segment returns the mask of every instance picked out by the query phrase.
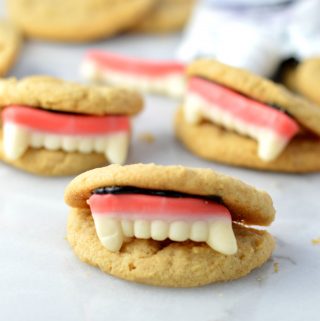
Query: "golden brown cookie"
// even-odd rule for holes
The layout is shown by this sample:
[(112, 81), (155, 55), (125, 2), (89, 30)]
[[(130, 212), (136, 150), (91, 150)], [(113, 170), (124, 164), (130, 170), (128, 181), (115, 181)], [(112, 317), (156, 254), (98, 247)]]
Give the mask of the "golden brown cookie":
[(301, 136), (294, 139), (290, 143), (279, 157), (273, 161), (267, 162), (260, 159), (257, 155), (257, 142), (252, 139), (224, 129), (210, 122), (204, 122), (198, 125), (192, 125), (185, 122), (182, 108), (180, 108), (176, 116), (175, 125), (176, 135), (187, 148), (195, 154), (206, 159), (232, 165), (265, 170), (297, 173), (312, 172), (320, 171), (320, 139), (315, 137), (314, 138)]
[(158, 0), (158, 3), (154, 7), (152, 11), (138, 24), (134, 26), (133, 30), (139, 32), (155, 33), (170, 32), (181, 30), (185, 25), (189, 19), (193, 8), (195, 4), (196, 0)]
[(133, 115), (141, 111), (143, 104), (141, 96), (134, 91), (104, 86), (87, 86), (47, 76), (31, 76), (19, 80), (12, 78), (0, 80), (0, 108), (12, 104), (21, 104), (50, 110), (94, 115), (117, 114)]
[(2, 108), (2, 128), (0, 128), (0, 158), (8, 164), (31, 173), (50, 176), (73, 175), (89, 169), (113, 163), (124, 163), (128, 151), (131, 133), (129, 116), (136, 114), (142, 109), (143, 104), (142, 97), (133, 91), (102, 86), (85, 86), (49, 77), (39, 76), (33, 76), (19, 81), (13, 78), (0, 80), (0, 111)]
[(254, 74), (246, 70), (226, 65), (214, 60), (202, 59), (194, 62), (190, 65), (187, 72), (189, 76), (198, 76), (218, 83), (244, 95), (266, 104), (275, 105), (280, 107), (291, 115), (301, 124), (306, 128), (320, 136), (320, 110), (317, 105), (311, 103), (301, 97), (290, 92), (286, 88), (260, 76)]
[(268, 225), (274, 220), (274, 210), (270, 196), (266, 193), (248, 185), (234, 178), (213, 171), (209, 169), (203, 169), (189, 168), (182, 166), (163, 166), (152, 164), (137, 164), (122, 166), (114, 164), (107, 167), (94, 169), (79, 175), (69, 184), (65, 192), (65, 199), (66, 203), (75, 208), (88, 208), (87, 200), (90, 196), (92, 190), (104, 186), (132, 186), (155, 190), (168, 190), (197, 195), (215, 195), (221, 197), (223, 201), (234, 216), (235, 220), (244, 222), (247, 224)]
[(31, 1), (27, 0), (7, 0), (7, 6), (11, 18), (28, 36), (51, 40), (76, 42), (87, 41), (109, 37), (134, 25), (150, 11), (155, 3), (155, 0), (54, 0), (35, 0)]
[(320, 75), (320, 57), (315, 57), (306, 60), (299, 64), (294, 68), (289, 69), (284, 72), (283, 77), (283, 81), (286, 86), (290, 89), (304, 96), (314, 102), (320, 106), (320, 95), (319, 91)]
[(104, 272), (126, 280), (158, 286), (171, 287), (195, 287), (221, 281), (227, 281), (244, 276), (267, 261), (271, 255), (274, 248), (274, 240), (268, 232), (249, 228), (234, 224), (234, 229), (238, 243), (238, 251), (236, 255), (226, 256), (214, 251), (204, 243), (196, 243), (191, 241), (183, 242), (174, 242), (170, 241), (160, 242), (151, 240), (133, 239), (122, 247), (120, 253), (112, 253), (102, 246), (97, 236), (90, 211), (85, 209), (72, 209), (68, 219), (67, 238), (76, 255), (84, 262), (98, 267)]
[(0, 76), (4, 76), (9, 70), (15, 62), (17, 57), (20, 50), (22, 39), (21, 35), (17, 28), (7, 21), (1, 20), (0, 23)]
[[(274, 219), (274, 210), (271, 198), (268, 194), (231, 177), (217, 173), (209, 169), (188, 168), (181, 166), (163, 166), (152, 164), (135, 164), (125, 166), (113, 165), (89, 171), (78, 176), (67, 187), (65, 193), (65, 201), (71, 208), (68, 224), (68, 240), (75, 253), (82, 261), (98, 267), (104, 272), (127, 280), (160, 286), (177, 287), (188, 287), (204, 285), (214, 282), (231, 280), (248, 274), (251, 270), (260, 266), (269, 258), (274, 247), (274, 239), (265, 231), (260, 231), (249, 228), (243, 224), (269, 225)], [(118, 195), (133, 197), (139, 198), (140, 209), (148, 205), (144, 203), (146, 195), (150, 195), (153, 200), (160, 196), (161, 208), (164, 212), (169, 199), (165, 201), (163, 197), (179, 200), (178, 206), (183, 206), (184, 201), (201, 197), (214, 197), (231, 212), (230, 227), (233, 231), (236, 244), (236, 251), (226, 254), (218, 249), (214, 249), (210, 243), (197, 240), (180, 240), (172, 241), (172, 235), (157, 241), (151, 236), (140, 236), (136, 234), (124, 240), (117, 249), (110, 249), (105, 241), (119, 236), (111, 231), (121, 216), (115, 216), (117, 212), (117, 200)], [(113, 203), (110, 217), (104, 216), (101, 203), (110, 199), (110, 195)], [(92, 197), (100, 202), (99, 213), (93, 212)], [(223, 234), (223, 242), (230, 242), (228, 234)], [(132, 219), (140, 219), (138, 209)], [(151, 194), (147, 191), (161, 191), (160, 195)], [(147, 214), (153, 225), (152, 210)], [(169, 214), (163, 213), (163, 217), (157, 220), (166, 220)], [(130, 220), (129, 212), (124, 212), (126, 220)], [(201, 212), (193, 220), (201, 220)], [(217, 236), (219, 230), (209, 230)], [(206, 199), (204, 205), (213, 202)], [(138, 232), (136, 224), (134, 228)]]
[(284, 87), (250, 72), (246, 70), (226, 65), (214, 60), (202, 59), (190, 64), (187, 70), (189, 78), (188, 90), (182, 107), (177, 114), (175, 124), (176, 135), (182, 141), (185, 146), (195, 154), (206, 159), (237, 166), (274, 171), (295, 172), (299, 173), (320, 171), (319, 157), (320, 153), (320, 109), (314, 104), (300, 96), (292, 93)]

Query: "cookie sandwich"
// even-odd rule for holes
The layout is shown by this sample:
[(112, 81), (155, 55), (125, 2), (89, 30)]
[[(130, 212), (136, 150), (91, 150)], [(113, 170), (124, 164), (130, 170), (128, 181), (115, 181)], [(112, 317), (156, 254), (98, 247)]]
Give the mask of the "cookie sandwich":
[(27, 36), (50, 40), (76, 42), (89, 41), (109, 37), (127, 29), (135, 25), (152, 10), (157, 0), (54, 0), (35, 0), (31, 1), (25, 0), (7, 0), (7, 7), (10, 17), (24, 32)]
[(188, 67), (188, 87), (183, 106), (178, 111), (175, 122), (176, 134), (186, 147), (195, 154), (206, 159), (238, 166), (267, 170), (289, 172), (312, 172), (320, 170), (320, 110), (317, 106), (302, 98), (290, 92), (283, 87), (245, 70), (225, 65), (213, 60), (197, 60)]
[(19, 53), (22, 41), (22, 37), (20, 31), (13, 25), (8, 21), (4, 20), (0, 20), (0, 77), (5, 76), (14, 64), (16, 60)]
[(315, 58), (310, 58), (300, 63), (293, 64), (284, 70), (282, 76), (282, 80), (285, 85), (290, 89), (304, 96), (314, 102), (320, 107), (320, 95), (319, 91), (320, 75), (320, 57), (313, 57)]
[(126, 56), (104, 51), (92, 50), (87, 53), (81, 66), (81, 73), (83, 77), (90, 81), (124, 87), (137, 90), (141, 92), (147, 92), (179, 98), (182, 97), (185, 91), (185, 66), (181, 63), (173, 61), (159, 61), (142, 59)]
[(152, 164), (136, 164), (127, 166), (113, 165), (89, 171), (78, 176), (67, 186), (65, 193), (65, 201), (71, 208), (68, 221), (67, 238), (76, 255), (83, 261), (98, 267), (104, 272), (123, 279), (157, 286), (178, 287), (193, 287), (220, 281), (226, 281), (242, 277), (263, 264), (270, 256), (274, 247), (274, 240), (268, 232), (247, 227), (251, 225), (269, 225), (274, 219), (274, 208), (269, 195), (233, 178), (220, 174), (208, 169), (195, 169), (178, 166), (159, 166)]
[(0, 158), (5, 162), (26, 171), (42, 175), (70, 175), (79, 173), (86, 170), (111, 163), (124, 163), (128, 152), (130, 137), (130, 117), (140, 111), (143, 105), (142, 98), (137, 93), (126, 90), (107, 87), (85, 86), (45, 76), (35, 76), (17, 80), (13, 78), (0, 80), (0, 107), (2, 128), (0, 128)]
[(153, 33), (159, 33), (179, 31), (185, 26), (189, 19), (196, 1), (194, 0), (159, 0), (150, 13), (135, 26), (134, 25), (133, 30), (138, 32)]

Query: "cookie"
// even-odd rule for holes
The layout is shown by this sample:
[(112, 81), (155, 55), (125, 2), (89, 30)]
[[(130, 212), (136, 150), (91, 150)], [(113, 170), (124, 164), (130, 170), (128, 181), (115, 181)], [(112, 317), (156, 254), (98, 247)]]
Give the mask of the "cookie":
[(269, 258), (274, 247), (273, 237), (265, 231), (250, 229), (247, 225), (268, 225), (274, 220), (274, 210), (271, 198), (268, 194), (231, 177), (220, 174), (208, 169), (196, 169), (179, 166), (165, 166), (136, 164), (125, 166), (113, 165), (89, 171), (75, 178), (67, 187), (65, 193), (65, 201), (71, 208), (68, 224), (68, 240), (75, 253), (82, 261), (98, 267), (105, 272), (127, 280), (160, 286), (177, 287), (188, 287), (204, 285), (214, 282), (232, 280), (248, 274), (251, 270), (260, 266)]
[(176, 120), (176, 133), (178, 137), (192, 152), (204, 158), (234, 165), (260, 169), (293, 172), (303, 172), (318, 171), (320, 166), (316, 160), (319, 153), (320, 137), (320, 110), (317, 106), (298, 96), (291, 93), (283, 87), (245, 70), (225, 65), (213, 60), (200, 60), (191, 64), (188, 69), (188, 88), (182, 110), (179, 110)]
[(91, 214), (89, 210), (72, 209), (68, 221), (68, 240), (75, 253), (81, 261), (97, 267), (106, 273), (122, 279), (156, 286), (173, 287), (195, 287), (221, 281), (228, 281), (242, 277), (264, 264), (271, 255), (274, 247), (274, 241), (270, 234), (264, 231), (238, 226), (234, 228), (238, 244), (238, 251), (236, 255), (230, 256), (221, 255), (202, 243), (188, 242), (159, 242), (151, 240), (133, 239), (124, 245), (120, 253), (113, 253), (107, 250), (100, 242), (97, 236)]
[(189, 19), (196, 1), (194, 0), (159, 0), (157, 4), (151, 12), (138, 24), (134, 26), (132, 30), (137, 32), (156, 33), (160, 33), (178, 31), (182, 29), (185, 26)]
[(27, 36), (50, 40), (75, 42), (88, 41), (109, 37), (134, 25), (150, 11), (155, 3), (155, 0), (58, 0), (54, 1), (48, 0), (37, 0), (33, 1), (23, 0), (7, 0), (7, 7), (11, 18), (24, 32)]
[(124, 114), (127, 115), (134, 115), (141, 111), (143, 103), (141, 96), (131, 91), (103, 86), (86, 86), (56, 78), (47, 76), (30, 76), (19, 80), (11, 78), (0, 80), (0, 108), (12, 104), (19, 104), (31, 106), (35, 108), (44, 108), (48, 110), (74, 113), (96, 115), (98, 116), (107, 114), (114, 115)]
[(89, 50), (87, 53), (81, 66), (81, 73), (86, 79), (95, 83), (103, 83), (137, 90), (141, 92), (165, 95), (175, 98), (181, 98), (185, 92), (185, 65), (175, 61), (167, 61), (151, 60), (135, 58), (104, 51), (94, 50)]
[(140, 112), (143, 104), (142, 99), (137, 93), (123, 89), (93, 86), (85, 86), (49, 77), (33, 76), (19, 81), (15, 79), (0, 80), (0, 103), (2, 123), (2, 129), (0, 133), (0, 158), (9, 164), (18, 168), (35, 174), (52, 176), (69, 175), (77, 174), (86, 170), (110, 163), (124, 163), (128, 152), (131, 128), (130, 121), (130, 116)]
[(0, 76), (5, 76), (15, 62), (19, 52), (22, 40), (21, 35), (17, 28), (7, 21), (1, 20), (0, 23)]
[(283, 81), (286, 86), (290, 89), (304, 96), (319, 105), (320, 105), (320, 97), (318, 85), (320, 81), (320, 58), (315, 57), (306, 60), (292, 68), (286, 70), (283, 76)]

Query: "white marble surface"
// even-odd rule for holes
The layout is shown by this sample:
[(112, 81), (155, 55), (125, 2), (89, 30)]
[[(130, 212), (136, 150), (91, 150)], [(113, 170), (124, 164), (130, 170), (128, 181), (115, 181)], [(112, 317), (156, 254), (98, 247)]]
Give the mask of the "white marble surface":
[[(173, 320), (225, 321), (240, 320), (315, 320), (319, 317), (320, 281), (320, 245), (312, 245), (311, 240), (320, 237), (320, 203), (319, 199), (320, 175), (286, 175), (265, 173), (228, 167), (199, 160), (182, 148), (173, 136), (172, 121), (177, 103), (160, 97), (146, 97), (146, 111), (135, 120), (134, 140), (128, 163), (143, 162), (156, 162), (162, 164), (178, 164), (213, 168), (237, 177), (268, 191), (272, 195), (277, 211), (277, 219), (269, 230), (275, 235), (278, 245), (271, 261), (245, 278), (236, 281), (193, 289), (162, 289), (125, 282), (104, 274), (97, 269), (80, 262), (74, 255), (66, 240), (66, 221), (68, 209), (63, 202), (63, 190), (71, 178), (38, 178), (0, 163), (0, 320), (12, 321), (57, 321), (137, 320), (142, 321)], [(30, 42), (25, 45), (19, 63), (11, 74), (19, 77), (31, 74), (48, 74), (79, 81), (78, 66), (87, 47), (78, 45), (67, 45)], [(152, 38), (126, 36), (93, 46), (140, 56), (166, 58), (173, 56), (179, 36)], [(137, 137), (144, 132), (152, 133), (157, 140), (152, 144), (141, 142)], [(274, 271), (274, 262), (279, 264), (279, 272)]]

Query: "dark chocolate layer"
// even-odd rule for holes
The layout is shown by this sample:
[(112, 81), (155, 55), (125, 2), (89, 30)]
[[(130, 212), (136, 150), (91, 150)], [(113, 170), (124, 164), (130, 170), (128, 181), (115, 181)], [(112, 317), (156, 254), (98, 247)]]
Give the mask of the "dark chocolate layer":
[(139, 194), (156, 196), (160, 196), (176, 198), (191, 198), (189, 197), (213, 201), (220, 204), (222, 203), (221, 197), (212, 195), (208, 196), (200, 195), (193, 195), (179, 192), (175, 191), (157, 190), (153, 190), (147, 189), (128, 186), (112, 186), (108, 187), (102, 187), (94, 190), (92, 193), (101, 195), (106, 194)]
[(291, 118), (294, 119), (294, 117), (289, 113), (281, 107), (275, 104), (267, 104), (268, 106), (281, 112), (285, 114)]

